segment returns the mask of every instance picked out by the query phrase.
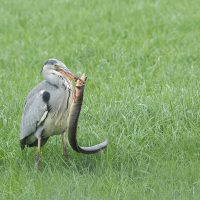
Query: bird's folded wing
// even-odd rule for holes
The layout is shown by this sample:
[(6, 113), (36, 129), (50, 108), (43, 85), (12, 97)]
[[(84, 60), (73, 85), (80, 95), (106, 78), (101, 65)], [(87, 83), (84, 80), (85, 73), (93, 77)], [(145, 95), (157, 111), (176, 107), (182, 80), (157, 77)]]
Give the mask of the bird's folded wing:
[(31, 93), (31, 95), (27, 96), (26, 102), (24, 106), (24, 110), (23, 110), (21, 126), (20, 135), (20, 140), (32, 134), (36, 131), (37, 127), (43, 123), (46, 118), (48, 114), (48, 107), (46, 101), (45, 103), (42, 96), (43, 92), (44, 91), (39, 91), (41, 92), (36, 92), (35, 94)]

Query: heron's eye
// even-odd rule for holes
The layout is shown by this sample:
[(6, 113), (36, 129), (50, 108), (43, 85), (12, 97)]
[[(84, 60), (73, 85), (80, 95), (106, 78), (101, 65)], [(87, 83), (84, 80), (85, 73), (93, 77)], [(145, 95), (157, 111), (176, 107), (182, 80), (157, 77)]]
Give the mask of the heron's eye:
[(54, 65), (55, 70), (58, 70), (59, 69), (59, 65), (54, 64), (56, 65)]

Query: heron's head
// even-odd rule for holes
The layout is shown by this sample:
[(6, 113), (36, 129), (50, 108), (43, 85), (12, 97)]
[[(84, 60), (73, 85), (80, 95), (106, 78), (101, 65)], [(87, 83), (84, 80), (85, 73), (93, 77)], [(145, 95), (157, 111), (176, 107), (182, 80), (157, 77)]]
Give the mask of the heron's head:
[(44, 64), (44, 65), (42, 69), (42, 74), (45, 75), (55, 75), (59, 77), (60, 77), (60, 76), (65, 78), (69, 80), (72, 80), (77, 81), (79, 78), (75, 75), (66, 67), (64, 63), (56, 59), (51, 59), (47, 60)]

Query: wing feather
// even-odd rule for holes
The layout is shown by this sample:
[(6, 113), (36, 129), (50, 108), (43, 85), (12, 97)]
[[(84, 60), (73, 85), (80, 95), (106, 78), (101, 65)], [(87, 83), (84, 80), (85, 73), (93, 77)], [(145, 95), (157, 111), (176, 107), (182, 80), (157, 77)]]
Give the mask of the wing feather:
[(46, 101), (45, 103), (42, 96), (44, 91), (39, 88), (34, 88), (29, 94), (26, 99), (26, 103), (25, 103), (23, 112), (22, 117), (21, 127), (20, 136), (20, 140), (21, 140), (35, 132), (38, 126), (44, 121), (48, 114), (48, 107)]

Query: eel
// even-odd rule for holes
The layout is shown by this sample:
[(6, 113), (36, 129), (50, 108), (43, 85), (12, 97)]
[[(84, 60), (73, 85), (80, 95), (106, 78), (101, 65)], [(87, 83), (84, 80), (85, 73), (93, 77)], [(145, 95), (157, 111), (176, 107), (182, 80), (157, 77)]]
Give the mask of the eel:
[(72, 149), (79, 153), (88, 154), (93, 154), (98, 152), (101, 150), (106, 148), (108, 144), (108, 140), (107, 139), (103, 142), (93, 146), (87, 147), (82, 147), (78, 145), (77, 138), (77, 127), (80, 113), (82, 105), (83, 100), (84, 88), (87, 77), (83, 74), (80, 79), (77, 80), (74, 92), (74, 94), (72, 102), (69, 113), (68, 122), (68, 136), (69, 144), (71, 145)]

